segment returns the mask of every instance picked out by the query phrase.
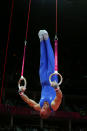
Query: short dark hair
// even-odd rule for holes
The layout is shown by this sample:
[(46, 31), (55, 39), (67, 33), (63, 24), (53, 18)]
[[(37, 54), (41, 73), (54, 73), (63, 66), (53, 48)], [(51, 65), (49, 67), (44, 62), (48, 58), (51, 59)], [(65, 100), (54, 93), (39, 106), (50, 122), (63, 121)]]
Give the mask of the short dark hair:
[(46, 113), (44, 115), (43, 112), (43, 107), (40, 112), (40, 115), (42, 119), (46, 119), (50, 116), (50, 112), (48, 107), (46, 111), (45, 109)]

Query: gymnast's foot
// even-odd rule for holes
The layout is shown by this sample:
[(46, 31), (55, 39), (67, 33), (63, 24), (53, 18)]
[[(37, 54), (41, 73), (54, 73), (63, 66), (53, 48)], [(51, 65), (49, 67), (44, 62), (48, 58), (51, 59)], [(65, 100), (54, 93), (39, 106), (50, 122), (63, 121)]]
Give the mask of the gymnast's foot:
[(48, 37), (48, 32), (45, 30), (40, 30), (38, 34), (40, 41), (45, 40), (47, 40), (49, 36)]

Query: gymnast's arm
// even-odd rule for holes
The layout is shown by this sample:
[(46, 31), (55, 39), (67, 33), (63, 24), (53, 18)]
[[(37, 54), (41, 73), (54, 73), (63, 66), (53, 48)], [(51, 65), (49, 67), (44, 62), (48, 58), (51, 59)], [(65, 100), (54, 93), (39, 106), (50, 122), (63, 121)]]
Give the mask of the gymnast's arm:
[(31, 107), (35, 109), (36, 111), (40, 111), (40, 104), (37, 103), (33, 100), (29, 98), (28, 97), (25, 93), (24, 95), (24, 92), (20, 93), (19, 94), (22, 99), (23, 100)]
[(52, 101), (51, 106), (54, 111), (56, 111), (59, 107), (61, 103), (62, 99), (62, 93), (59, 87), (58, 86), (56, 90), (55, 88), (56, 94), (56, 96), (54, 100)]

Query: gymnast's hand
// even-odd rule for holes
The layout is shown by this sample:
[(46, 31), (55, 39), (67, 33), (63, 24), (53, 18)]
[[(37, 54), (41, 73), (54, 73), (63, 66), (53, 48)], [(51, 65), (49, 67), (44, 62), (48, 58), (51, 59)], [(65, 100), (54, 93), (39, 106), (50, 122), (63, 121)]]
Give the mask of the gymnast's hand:
[(58, 83), (56, 81), (52, 81), (54, 82), (51, 82), (51, 86), (55, 88), (59, 88)]
[(18, 89), (22, 92), (25, 92), (26, 89), (25, 86), (22, 86)]
[(25, 93), (26, 88), (24, 86), (20, 86), (19, 90), (18, 91), (19, 95), (23, 95), (24, 91)]

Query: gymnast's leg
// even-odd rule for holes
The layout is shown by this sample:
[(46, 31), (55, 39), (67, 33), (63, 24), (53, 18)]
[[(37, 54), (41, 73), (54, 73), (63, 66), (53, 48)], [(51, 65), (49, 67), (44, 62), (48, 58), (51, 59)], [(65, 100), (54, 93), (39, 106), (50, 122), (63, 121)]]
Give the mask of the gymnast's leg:
[[(49, 39), (48, 33), (44, 33), (44, 38), (46, 47), (47, 57), (48, 63), (47, 61), (48, 65), (48, 72), (47, 70), (48, 74), (48, 79), (50, 75), (50, 74), (54, 73), (55, 65), (54, 53), (50, 42), (50, 37)], [(52, 77), (52, 81), (56, 80), (54, 81), (58, 82), (58, 77), (59, 76), (55, 75)]]
[(46, 85), (47, 83), (47, 55), (45, 42), (43, 37), (44, 31), (42, 30), (40, 30), (38, 34), (40, 41), (40, 67), (39, 72), (41, 85)]
[[(50, 85), (49, 81), (49, 77), (51, 73), (54, 73), (54, 54), (50, 41), (48, 34), (49, 33), (45, 30), (40, 30), (38, 34), (40, 39), (40, 73), (39, 71), (40, 75), (40, 80), (42, 85), (45, 84), (43, 85), (47, 84), (45, 85)], [(57, 76), (53, 76), (52, 81), (56, 80), (57, 82)]]

